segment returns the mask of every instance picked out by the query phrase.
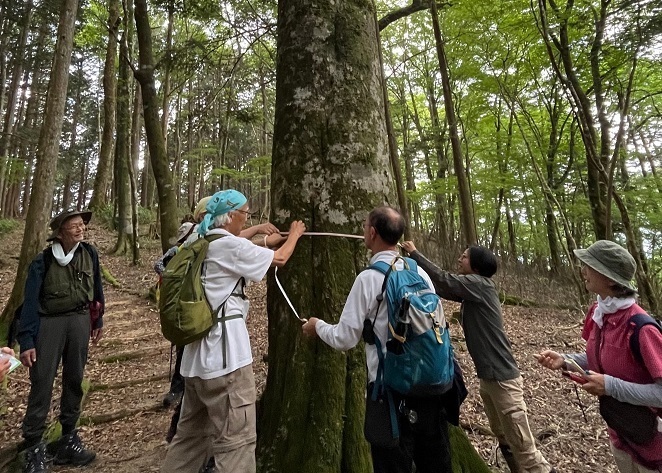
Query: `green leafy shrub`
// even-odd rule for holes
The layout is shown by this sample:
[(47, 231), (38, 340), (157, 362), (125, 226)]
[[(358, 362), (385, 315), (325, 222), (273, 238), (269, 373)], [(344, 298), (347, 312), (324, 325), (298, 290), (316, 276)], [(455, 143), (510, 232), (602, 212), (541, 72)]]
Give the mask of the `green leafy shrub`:
[(115, 229), (115, 225), (113, 219), (113, 204), (106, 204), (105, 206), (97, 208), (94, 211), (93, 218), (92, 216), (94, 222), (101, 225), (111, 229)]
[(18, 227), (18, 221), (13, 219), (0, 219), (0, 235), (8, 233), (12, 231)]
[[(117, 224), (116, 220), (113, 216), (113, 211), (114, 209), (112, 204), (108, 204), (95, 210), (93, 219), (99, 224), (108, 228), (113, 229), (117, 229)], [(139, 225), (148, 225), (156, 221), (156, 214), (154, 210), (138, 206), (137, 210), (138, 216), (138, 221)]]
[(139, 225), (147, 225), (156, 222), (157, 216), (155, 211), (151, 209), (145, 208), (138, 206), (137, 209), (138, 217), (138, 221)]

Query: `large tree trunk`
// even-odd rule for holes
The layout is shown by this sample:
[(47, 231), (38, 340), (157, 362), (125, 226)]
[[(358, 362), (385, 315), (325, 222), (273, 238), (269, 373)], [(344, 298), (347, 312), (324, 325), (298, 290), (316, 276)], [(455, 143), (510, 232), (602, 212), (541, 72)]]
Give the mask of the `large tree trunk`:
[[(279, 5), (276, 104), (272, 169), (272, 202), (271, 221), (283, 229), (294, 219), (303, 219), (311, 231), (336, 232), (360, 234), (367, 214), (374, 207), (394, 200), (389, 173), (383, 99), (380, 78), (374, 5), (354, 1), (320, 4), (312, 8), (308, 0), (281, 0)], [(336, 473), (368, 473), (372, 471), (368, 445), (364, 439), (363, 426), (366, 380), (364, 349), (362, 343), (347, 352), (337, 352), (318, 340), (302, 339), (300, 322), (294, 317), (271, 277), (268, 284), (269, 366), (267, 385), (261, 404), (260, 435), (258, 442), (258, 468), (259, 472)], [(337, 322), (354, 279), (366, 262), (364, 246), (341, 238), (308, 238), (303, 237), (290, 263), (280, 273), (280, 279), (294, 304), (303, 316), (315, 316), (332, 323)], [(453, 445), (458, 448), (457, 471), (487, 471), (479, 466), (467, 470), (469, 462), (485, 466), (461, 433), (453, 436)]]
[(17, 272), (11, 295), (0, 317), (1, 320), (9, 320), (18, 306), (23, 302), (24, 286), (29, 264), (42, 247), (47, 237), (46, 231), (50, 217), (60, 139), (66, 100), (75, 23), (78, 0), (64, 0), (61, 7), (53, 65), (51, 72), (45, 108), (43, 126), (40, 133), (36, 159), (35, 181), (27, 214), (26, 223)]
[[(372, 207), (393, 199), (390, 179), (374, 5), (354, 1), (317, 4), (314, 9), (307, 0), (282, 0), (279, 4), (276, 109), (272, 169), (271, 220), (283, 229), (292, 219), (303, 218), (310, 230), (361, 234), (363, 221)], [(301, 340), (300, 323), (292, 316), (271, 279), (268, 299), (269, 333), (269, 374), (262, 405), (261, 434), (258, 444), (259, 471), (367, 473), (371, 470), (368, 445), (363, 438), (363, 420), (365, 381), (365, 361), (362, 346), (341, 354), (320, 342)], [(337, 321), (355, 275), (365, 262), (365, 250), (354, 242), (336, 238), (303, 238), (291, 262), (279, 275), (295, 304), (306, 315), (314, 315), (330, 322)]]
[(139, 49), (139, 66), (134, 74), (141, 86), (146, 137), (148, 144), (151, 164), (155, 178), (159, 200), (159, 212), (161, 231), (161, 241), (163, 253), (171, 246), (170, 241), (177, 235), (177, 211), (176, 196), (168, 161), (164, 138), (159, 118), (158, 107), (159, 102), (155, 86), (151, 31), (149, 21), (146, 0), (135, 0), (135, 18)]
[(119, 15), (119, 0), (108, 0), (108, 7), (109, 13), (107, 25), (109, 29), (103, 78), (104, 99), (103, 104), (103, 129), (98, 162), (90, 208), (94, 210), (107, 204), (107, 198), (114, 144), (114, 137), (115, 127), (117, 75), (115, 66), (117, 58), (117, 33), (120, 22)]

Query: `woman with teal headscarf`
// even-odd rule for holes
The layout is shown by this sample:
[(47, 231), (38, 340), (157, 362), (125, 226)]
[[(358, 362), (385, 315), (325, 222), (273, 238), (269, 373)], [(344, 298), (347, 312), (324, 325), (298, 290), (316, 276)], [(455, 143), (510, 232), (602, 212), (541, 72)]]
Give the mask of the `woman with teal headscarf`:
[(231, 189), (215, 193), (205, 207), (206, 213), (198, 228), (199, 236), (216, 237), (210, 242), (203, 268), (203, 283), (208, 303), (219, 313), (219, 323), (212, 328), (207, 336), (186, 346), (182, 360), (181, 373), (186, 379), (180, 420), (162, 468), (163, 473), (188, 472), (197, 473), (206, 454), (212, 451), (217, 470), (255, 473), (256, 420), (255, 415), (255, 385), (252, 367), (252, 355), (249, 336), (245, 323), (249, 303), (244, 294), (245, 281), (260, 281), (271, 266), (283, 266), (291, 256), (299, 239), (306, 229), (302, 221), (291, 222), (289, 236), (278, 250), (273, 250), (255, 245), (244, 237), (244, 225), (251, 214), (247, 198), (238, 191)]

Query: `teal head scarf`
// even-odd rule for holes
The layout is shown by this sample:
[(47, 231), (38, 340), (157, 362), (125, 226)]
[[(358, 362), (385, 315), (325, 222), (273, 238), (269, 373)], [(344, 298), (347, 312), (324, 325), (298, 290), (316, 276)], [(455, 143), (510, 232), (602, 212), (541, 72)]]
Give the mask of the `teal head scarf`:
[(210, 226), (216, 217), (241, 208), (247, 202), (247, 198), (239, 191), (232, 189), (220, 191), (212, 196), (205, 208), (207, 212), (197, 229), (200, 236), (204, 236), (208, 231)]

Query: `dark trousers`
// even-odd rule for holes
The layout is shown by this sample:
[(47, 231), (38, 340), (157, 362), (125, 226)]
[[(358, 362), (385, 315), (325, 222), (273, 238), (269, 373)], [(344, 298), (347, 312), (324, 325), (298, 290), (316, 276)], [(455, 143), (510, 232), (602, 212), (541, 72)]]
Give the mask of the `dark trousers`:
[(40, 318), (40, 326), (36, 344), (36, 361), (30, 369), (30, 377), (31, 385), (27, 408), (22, 427), (23, 435), (27, 447), (39, 443), (45, 430), (52, 397), (53, 385), (59, 364), (62, 359), (62, 392), (59, 419), (65, 434), (74, 430), (80, 415), (80, 409), (83, 396), (82, 382), (87, 359), (90, 334), (90, 317), (88, 312)]
[[(412, 473), (412, 463), (416, 465), (416, 473), (452, 473), (449, 435), (447, 422), (440, 397), (431, 398), (405, 398), (403, 407), (404, 413), (400, 412), (398, 416), (400, 437), (399, 445), (391, 449), (377, 447), (371, 444), (371, 450), (374, 473)], [(416, 422), (412, 423), (406, 414), (410, 410), (416, 412)], [(399, 407), (401, 399), (396, 399), (396, 406)]]
[(171, 379), (170, 390), (171, 393), (184, 393), (184, 379), (180, 372), (184, 347), (178, 347), (176, 350), (176, 358), (174, 372)]

